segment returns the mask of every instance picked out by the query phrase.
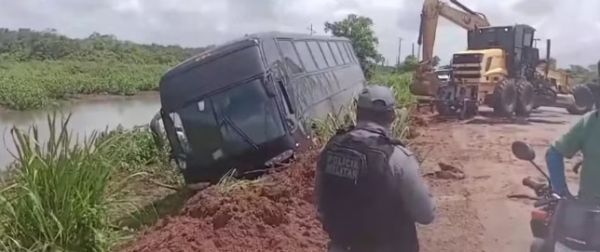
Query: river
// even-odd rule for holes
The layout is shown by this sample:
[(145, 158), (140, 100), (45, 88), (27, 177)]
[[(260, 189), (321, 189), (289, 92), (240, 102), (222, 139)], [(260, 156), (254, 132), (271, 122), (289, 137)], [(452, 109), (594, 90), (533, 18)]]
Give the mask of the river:
[[(98, 96), (91, 98), (85, 98), (79, 101), (71, 102), (58, 109), (58, 115), (67, 115), (71, 112), (71, 118), (69, 124), (69, 129), (81, 138), (95, 130), (114, 129), (119, 125), (128, 128), (149, 123), (153, 116), (160, 107), (160, 102), (158, 94), (153, 92), (134, 96), (108, 96), (106, 97)], [(21, 129), (26, 129), (33, 125), (38, 125), (40, 136), (44, 142), (48, 136), (47, 115), (53, 112), (40, 110), (36, 111), (20, 111), (0, 110), (0, 133), (2, 137), (0, 140), (0, 170), (3, 169), (15, 159), (11, 154), (16, 152), (11, 133), (11, 128), (15, 126)]]

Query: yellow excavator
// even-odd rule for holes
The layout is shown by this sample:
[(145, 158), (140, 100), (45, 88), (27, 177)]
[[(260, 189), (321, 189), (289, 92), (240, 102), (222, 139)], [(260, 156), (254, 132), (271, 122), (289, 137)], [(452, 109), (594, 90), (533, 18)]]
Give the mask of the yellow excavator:
[(421, 100), (426, 101), (434, 97), (441, 83), (433, 65), (433, 50), (435, 43), (438, 21), (440, 16), (465, 29), (468, 31), (472, 31), (479, 27), (486, 27), (491, 25), (484, 14), (473, 11), (456, 0), (450, 1), (460, 9), (458, 9), (438, 0), (425, 0), (422, 8), (418, 42), (419, 47), (422, 47), (422, 58), (416, 71), (413, 78), (413, 82), (410, 87), (411, 92)]
[[(421, 15), (421, 23), (419, 35), (419, 44), (423, 46), (423, 58), (416, 72), (410, 87), (411, 92), (421, 100), (425, 97), (433, 101), (439, 113), (445, 115), (458, 115), (463, 118), (476, 115), (480, 105), (486, 105), (502, 116), (528, 116), (536, 106), (556, 106), (559, 98), (558, 90), (554, 89), (549, 77), (549, 65), (545, 64), (550, 56), (550, 39), (546, 45), (546, 60), (540, 59), (538, 49), (533, 46), (535, 29), (529, 25), (521, 24), (510, 26), (491, 26), (485, 15), (474, 11), (455, 0), (450, 0), (457, 8), (438, 0), (425, 0)], [(439, 15), (467, 30), (467, 50), (453, 54), (448, 81), (440, 82), (431, 63)], [(570, 108), (578, 113), (577, 108)]]

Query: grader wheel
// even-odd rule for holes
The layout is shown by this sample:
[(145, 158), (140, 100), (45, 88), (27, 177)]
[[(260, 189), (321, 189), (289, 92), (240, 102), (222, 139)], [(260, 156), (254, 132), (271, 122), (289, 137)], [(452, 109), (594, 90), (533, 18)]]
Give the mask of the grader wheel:
[(592, 110), (594, 106), (594, 99), (593, 94), (590, 88), (586, 85), (579, 84), (573, 89), (574, 103), (567, 107), (567, 111), (571, 114), (580, 115), (584, 114)]
[(518, 94), (515, 82), (513, 79), (504, 79), (496, 85), (493, 95), (493, 108), (495, 113), (501, 116), (512, 116), (516, 109), (517, 104), (517, 100)]
[(534, 105), (534, 89), (533, 85), (529, 82), (525, 80), (520, 80), (516, 82), (517, 94), (517, 101), (515, 111), (517, 116), (529, 116), (529, 115), (533, 109)]

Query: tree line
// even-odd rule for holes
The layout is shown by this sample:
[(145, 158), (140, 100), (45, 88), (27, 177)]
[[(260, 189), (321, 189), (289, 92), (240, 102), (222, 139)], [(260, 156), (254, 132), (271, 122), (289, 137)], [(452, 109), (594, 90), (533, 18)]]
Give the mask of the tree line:
[(596, 81), (598, 81), (598, 71), (597, 67), (599, 67), (595, 64), (591, 64), (586, 67), (579, 65), (570, 65), (568, 69), (565, 69), (569, 72), (573, 79), (574, 83), (590, 83)]
[(6, 61), (17, 61), (21, 62), (28, 61), (64, 60), (105, 62), (116, 61), (124, 63), (149, 64), (172, 64), (183, 60), (210, 47), (188, 48), (175, 45), (141, 44), (119, 40), (113, 35), (102, 34), (95, 32), (83, 39), (70, 38), (60, 34), (54, 29), (39, 31), (24, 28), (15, 30), (0, 27), (0, 59)]

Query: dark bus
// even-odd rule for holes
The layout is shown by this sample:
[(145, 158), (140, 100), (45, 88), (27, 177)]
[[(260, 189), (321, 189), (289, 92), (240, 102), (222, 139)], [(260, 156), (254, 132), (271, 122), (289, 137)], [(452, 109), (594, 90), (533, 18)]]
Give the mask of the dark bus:
[(267, 164), (290, 157), (294, 151), (301, 147), (310, 133), (310, 122), (315, 119), (322, 119), (350, 104), (365, 84), (365, 78), (349, 40), (345, 38), (273, 32), (248, 35), (231, 42), (220, 45), (190, 58), (171, 69), (162, 77), (159, 87), (161, 104), (160, 117), (163, 123), (165, 134), (170, 144), (172, 156), (188, 184), (200, 182), (216, 182), (233, 167), (240, 173), (264, 168)]

